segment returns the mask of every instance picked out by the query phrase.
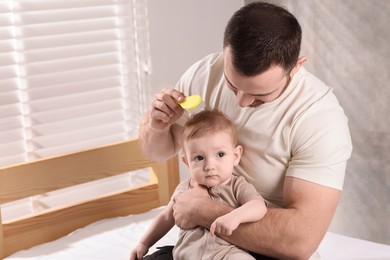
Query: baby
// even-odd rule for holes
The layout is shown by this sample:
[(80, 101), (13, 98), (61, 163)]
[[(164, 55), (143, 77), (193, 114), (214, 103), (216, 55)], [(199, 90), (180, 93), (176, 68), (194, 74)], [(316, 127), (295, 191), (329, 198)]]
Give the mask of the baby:
[[(209, 198), (229, 205), (234, 209), (228, 213), (216, 219), (212, 224), (209, 230), (203, 227), (180, 231), (179, 239), (173, 250), (173, 259), (256, 259), (247, 252), (229, 243), (218, 236), (219, 234), (229, 236), (242, 223), (260, 220), (267, 212), (265, 201), (257, 192), (255, 188), (242, 177), (233, 174), (234, 167), (239, 163), (243, 149), (237, 142), (236, 130), (232, 122), (223, 114), (217, 110), (204, 110), (190, 118), (184, 127), (182, 136), (183, 162), (188, 167), (192, 177), (180, 183), (176, 189), (173, 198), (178, 194), (192, 188), (202, 189)], [(151, 226), (141, 239), (139, 243), (133, 250), (130, 257), (131, 260), (142, 259), (150, 247), (168, 232), (174, 226), (173, 209), (174, 199), (172, 199), (154, 221)], [(148, 259), (148, 256), (143, 259)]]

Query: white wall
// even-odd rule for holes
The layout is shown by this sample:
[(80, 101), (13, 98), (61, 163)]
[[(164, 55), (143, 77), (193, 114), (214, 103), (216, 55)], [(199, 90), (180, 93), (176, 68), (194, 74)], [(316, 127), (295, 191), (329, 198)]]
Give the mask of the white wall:
[(331, 226), (331, 230), (338, 233), (382, 243), (390, 244), (390, 191), (389, 187), (390, 183), (390, 108), (389, 104), (390, 94), (390, 50), (389, 46), (390, 38), (390, 2), (386, 0), (342, 0), (315, 1), (309, 0), (269, 0), (286, 7), (295, 15), (300, 22), (303, 31), (302, 54), (310, 57), (305, 67), (333, 88), (349, 120), (353, 146), (352, 156), (348, 163), (342, 199)]
[(235, 11), (244, 5), (244, 0), (178, 0), (148, 0), (148, 7), (151, 44), (152, 73), (151, 78), (151, 84), (154, 90), (158, 90), (165, 86), (174, 86), (183, 72), (196, 61), (208, 54), (212, 52), (218, 52), (222, 50), (223, 31), (228, 20)]
[[(164, 87), (173, 87), (187, 68), (195, 62), (210, 53), (222, 51), (223, 32), (228, 21), (234, 12), (244, 5), (244, 0), (176, 0), (148, 0), (148, 7), (151, 47), (152, 72), (150, 80), (152, 91), (156, 92), (160, 90)], [(190, 176), (182, 163), (180, 166), (182, 179)]]

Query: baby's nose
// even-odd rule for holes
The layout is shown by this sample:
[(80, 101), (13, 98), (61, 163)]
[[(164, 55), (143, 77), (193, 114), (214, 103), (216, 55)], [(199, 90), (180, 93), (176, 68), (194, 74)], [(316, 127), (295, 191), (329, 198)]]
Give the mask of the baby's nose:
[(207, 160), (207, 162), (206, 162), (204, 170), (206, 171), (210, 171), (215, 169), (215, 165), (214, 164), (211, 160)]

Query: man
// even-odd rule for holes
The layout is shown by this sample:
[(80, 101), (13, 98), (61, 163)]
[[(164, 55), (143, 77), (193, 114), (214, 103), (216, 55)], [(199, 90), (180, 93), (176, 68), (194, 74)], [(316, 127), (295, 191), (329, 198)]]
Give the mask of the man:
[[(177, 103), (189, 95), (200, 94), (204, 100), (207, 108), (218, 108), (234, 121), (238, 131), (239, 141), (245, 151), (239, 164), (236, 168), (236, 173), (245, 177), (268, 202), (269, 211), (261, 221), (241, 225), (229, 236), (219, 235), (224, 239), (242, 248), (255, 253), (259, 260), (263, 255), (281, 259), (308, 259), (313, 255), (326, 232), (338, 204), (343, 184), (347, 160), (351, 154), (352, 148), (347, 120), (332, 90), (303, 67), (306, 57), (299, 56), (301, 40), (301, 28), (295, 17), (283, 8), (265, 3), (256, 2), (243, 7), (232, 16), (225, 30), (223, 53), (210, 55), (195, 64), (182, 76), (175, 89), (165, 89), (156, 95), (150, 110), (141, 121), (140, 138), (144, 152), (153, 160), (164, 160), (178, 153), (181, 148), (180, 138), (182, 127), (178, 120), (184, 111)], [(208, 229), (214, 220), (233, 209), (204, 197), (197, 189), (192, 189), (175, 197), (174, 212), (175, 222), (180, 227), (186, 229), (202, 226)]]

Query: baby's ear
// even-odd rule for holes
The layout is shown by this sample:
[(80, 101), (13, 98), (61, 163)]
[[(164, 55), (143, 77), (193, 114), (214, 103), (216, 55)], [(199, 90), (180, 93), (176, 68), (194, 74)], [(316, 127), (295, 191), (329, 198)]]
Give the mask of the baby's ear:
[(243, 147), (241, 145), (237, 145), (235, 148), (234, 156), (235, 154), (234, 164), (235, 166), (238, 165), (241, 158), (241, 156), (243, 152)]
[(187, 159), (184, 153), (182, 155), (182, 160), (184, 164), (188, 167), (189, 167)]

